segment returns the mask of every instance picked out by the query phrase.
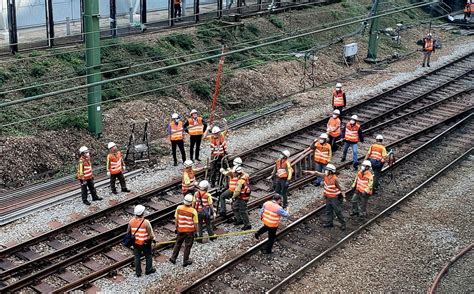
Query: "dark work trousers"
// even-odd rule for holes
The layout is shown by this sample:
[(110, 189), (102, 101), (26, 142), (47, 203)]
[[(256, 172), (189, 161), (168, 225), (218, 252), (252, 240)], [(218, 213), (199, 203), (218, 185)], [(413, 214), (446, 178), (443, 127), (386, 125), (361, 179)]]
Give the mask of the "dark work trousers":
[(203, 228), (205, 224), (206, 228), (206, 229), (209, 236), (210, 236), (214, 235), (210, 218), (204, 215), (204, 212), (200, 211), (202, 212), (198, 212), (198, 227), (199, 231), (198, 236), (201, 237), (203, 236)]
[(225, 200), (228, 199), (232, 198), (233, 194), (234, 193), (229, 190), (228, 189), (222, 193), (219, 198), (219, 214), (225, 214), (226, 212), (226, 204)]
[(233, 210), (235, 218), (237, 223), (243, 223), (244, 226), (249, 226), (250, 224), (249, 219), (247, 206), (247, 202), (239, 198), (237, 198), (233, 203)]
[(146, 265), (145, 272), (148, 273), (153, 269), (152, 250), (151, 242), (146, 242), (145, 244), (141, 245), (136, 245), (136, 244), (133, 246), (135, 259), (135, 270), (137, 275), (141, 275), (142, 273), (141, 263), (141, 259), (144, 255), (146, 263)]
[(373, 185), (374, 191), (378, 189), (379, 188), (379, 184), (381, 173), (383, 167), (383, 163), (380, 160), (370, 159), (369, 160), (371, 163), (374, 174), (373, 181), (374, 179)]
[[(202, 139), (202, 135), (192, 135), (194, 136), (190, 136), (190, 158), (192, 161), (194, 157), (196, 160), (200, 160), (199, 155), (200, 157), (200, 148)], [(194, 149), (195, 147), (195, 151)]]
[(215, 159), (212, 164), (212, 168), (210, 177), (210, 181), (213, 187), (215, 187), (218, 181), (220, 175), (220, 171), (219, 171), (222, 166), (222, 162), (223, 156), (218, 156), (220, 157), (213, 158)]
[(183, 263), (186, 263), (189, 259), (190, 254), (191, 250), (194, 240), (194, 232), (189, 232), (191, 233), (179, 233), (178, 232), (176, 241), (171, 258), (175, 262), (177, 258), (180, 250), (183, 243), (183, 241), (185, 245), (183, 259)]
[(265, 248), (265, 252), (269, 254), (272, 253), (272, 248), (274, 243), (276, 239), (276, 235), (278, 227), (275, 227), (273, 228), (265, 225), (259, 229), (256, 233), (255, 235), (257, 238), (261, 235), (268, 231), (268, 240)]
[(176, 146), (177, 147), (178, 147), (180, 151), (183, 163), (186, 161), (186, 156), (184, 146), (184, 141), (182, 140), (178, 140), (176, 141), (171, 141), (172, 148), (172, 152), (173, 158), (175, 165), (177, 162)]
[(362, 193), (358, 191), (355, 191), (353, 195), (351, 200), (352, 208), (352, 213), (358, 215), (362, 216), (366, 216), (367, 214), (366, 209), (369, 196), (367, 193)]
[(110, 186), (112, 191), (116, 191), (116, 181), (118, 178), (121, 188), (122, 192), (123, 191), (127, 190), (125, 179), (125, 178), (122, 172), (121, 172), (117, 174), (111, 174), (110, 177)]
[(329, 135), (328, 138), (329, 139), (328, 142), (331, 146), (332, 152), (333, 153), (337, 151), (338, 147), (336, 143), (337, 141), (340, 137), (341, 136), (333, 137)]
[(98, 199), (98, 198), (94, 184), (94, 183), (93, 179), (90, 179), (86, 180), (80, 180), (82, 196), (82, 202), (87, 201), (88, 195), (88, 190), (89, 190), (93, 200)]
[[(323, 172), (326, 166), (325, 164), (321, 164), (316, 162), (313, 162), (314, 166), (314, 170), (319, 172)], [(318, 186), (321, 184), (322, 180), (322, 178), (317, 176), (314, 182), (315, 185)]]
[(174, 6), (174, 18), (181, 17), (181, 4), (179, 3), (175, 3)]
[(286, 208), (288, 204), (287, 194), (289, 183), (286, 178), (279, 178), (277, 177), (275, 181), (275, 189), (274, 187), (275, 192), (282, 196), (283, 200), (283, 208)]
[(342, 157), (342, 161), (345, 161), (349, 147), (351, 147), (352, 151), (353, 163), (354, 168), (357, 168), (358, 166), (358, 143), (356, 143), (345, 141), (343, 151)]
[(424, 56), (423, 61), (423, 66), (425, 66), (425, 62), (428, 67), (431, 65), (430, 64), (430, 59), (432, 52), (430, 51), (423, 51)]
[(340, 113), (339, 117), (341, 118), (343, 114), (343, 112), (344, 106), (333, 106), (333, 110), (334, 110), (338, 109), (340, 112)]
[(325, 198), (326, 200), (326, 212), (325, 210), (326, 222), (328, 224), (333, 224), (334, 214), (335, 214), (341, 224), (345, 224), (345, 220), (344, 217), (342, 213), (342, 199), (338, 197), (334, 198)]

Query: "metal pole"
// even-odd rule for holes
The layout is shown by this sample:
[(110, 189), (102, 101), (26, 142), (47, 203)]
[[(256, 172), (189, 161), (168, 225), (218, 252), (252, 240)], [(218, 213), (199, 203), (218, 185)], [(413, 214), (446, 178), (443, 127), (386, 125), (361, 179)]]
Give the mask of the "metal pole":
[(174, 25), (175, 21), (174, 16), (174, 0), (168, 0), (168, 4), (169, 8), (168, 10), (169, 16), (169, 25), (170, 27)]
[(10, 50), (11, 53), (14, 54), (19, 51), (18, 50), (18, 35), (17, 30), (16, 11), (16, 7), (15, 0), (8, 0), (7, 5), (7, 11), (9, 36)]
[(117, 29), (116, 10), (116, 0), (110, 0), (110, 22), (111, 34), (113, 38), (117, 37)]
[(141, 20), (141, 24), (146, 24), (147, 22), (147, 0), (140, 0), (140, 10)]
[(46, 20), (47, 24), (46, 28), (47, 32), (47, 39), (48, 47), (52, 48), (54, 45), (54, 34), (55, 36), (54, 29), (53, 9), (53, 7), (52, 0), (47, 0), (45, 4), (46, 16)]
[(69, 36), (71, 35), (70, 18), (71, 17), (66, 17), (66, 35)]
[(220, 18), (222, 17), (223, 13), (223, 0), (217, 0), (217, 17)]
[[(84, 3), (84, 15), (85, 33), (86, 53), (87, 79), (87, 84), (93, 84), (101, 81), (100, 65), (101, 61), (100, 45), (99, 4), (98, 0), (86, 0)], [(101, 93), (101, 85), (88, 86), (88, 93), (87, 100), (89, 105), (88, 110), (88, 122), (89, 130), (97, 136), (99, 137), (102, 132), (102, 111), (100, 102), (102, 102)]]
[(194, 0), (194, 9), (195, 21), (196, 23), (199, 22), (199, 13), (200, 9), (199, 4), (200, 6), (199, 0)]
[[(369, 37), (368, 52), (366, 60), (370, 62), (370, 61), (375, 62), (377, 58), (378, 36), (379, 23), (379, 19), (378, 17), (376, 18), (372, 18), (369, 33)], [(373, 6), (374, 4), (373, 12), (371, 16), (372, 17), (376, 16), (378, 11), (379, 1), (380, 0), (373, 0)]]

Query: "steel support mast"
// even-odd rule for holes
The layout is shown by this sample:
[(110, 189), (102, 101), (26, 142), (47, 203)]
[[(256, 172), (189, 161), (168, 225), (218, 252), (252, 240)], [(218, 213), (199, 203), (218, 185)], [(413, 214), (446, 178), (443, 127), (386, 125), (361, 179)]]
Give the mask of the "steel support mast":
[[(375, 17), (377, 18), (372, 18), (371, 21), (369, 32), (369, 38), (368, 51), (366, 61), (369, 62), (376, 62), (377, 58), (378, 41), (379, 21), (379, 17)], [(373, 5), (371, 17), (377, 16), (379, 4), (379, 0), (373, 0)]]
[[(100, 41), (99, 8), (99, 0), (86, 0), (84, 3), (84, 17), (86, 52), (87, 84), (93, 84), (101, 81), (100, 64), (101, 64)], [(88, 93), (87, 97), (88, 109), (88, 123), (89, 131), (93, 133), (97, 136), (101, 136), (103, 127), (102, 124), (102, 112), (101, 105), (102, 99), (101, 94), (101, 85), (95, 85), (87, 88)]]

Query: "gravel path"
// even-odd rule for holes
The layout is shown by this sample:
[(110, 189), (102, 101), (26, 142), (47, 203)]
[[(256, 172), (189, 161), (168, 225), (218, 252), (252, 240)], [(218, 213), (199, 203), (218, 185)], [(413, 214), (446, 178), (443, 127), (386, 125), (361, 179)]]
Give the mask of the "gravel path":
[[(443, 277), (439, 286), (438, 285), (437, 293), (454, 293), (458, 292), (473, 293), (474, 291), (474, 280), (472, 272), (474, 268), (474, 255), (472, 249), (472, 250), (459, 259), (455, 264), (451, 266), (447, 274)], [(459, 288), (461, 284), (462, 288)]]
[[(412, 196), (411, 200), (390, 216), (346, 244), (344, 248), (338, 250), (331, 256), (324, 260), (299, 280), (288, 287), (286, 293), (341, 292), (425, 292), (432, 282), (439, 269), (454, 255), (472, 241), (474, 230), (472, 226), (472, 208), (474, 204), (474, 175), (473, 156), (468, 160), (426, 188)], [(459, 280), (453, 280), (442, 293), (470, 293), (474, 292), (472, 272), (472, 258), (464, 264), (471, 263), (471, 267), (464, 267), (461, 262), (458, 270), (462, 272)]]

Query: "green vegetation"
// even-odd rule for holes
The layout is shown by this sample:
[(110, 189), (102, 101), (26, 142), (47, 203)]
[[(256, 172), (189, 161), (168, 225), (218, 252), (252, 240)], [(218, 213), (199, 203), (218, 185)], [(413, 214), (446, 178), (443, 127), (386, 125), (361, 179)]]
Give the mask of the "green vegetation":
[(64, 113), (57, 115), (49, 117), (43, 120), (42, 124), (45, 129), (52, 130), (57, 130), (69, 128), (80, 129), (87, 129), (88, 124), (87, 121), (87, 115), (84, 111), (80, 113)]
[(203, 81), (194, 81), (190, 83), (190, 88), (193, 92), (194, 93), (202, 98), (206, 99), (210, 99), (212, 91), (210, 86), (207, 82)]
[(273, 15), (272, 14), (269, 18), (269, 22), (275, 26), (276, 27), (280, 29), (281, 29), (285, 26), (284, 25), (283, 21), (279, 18)]

